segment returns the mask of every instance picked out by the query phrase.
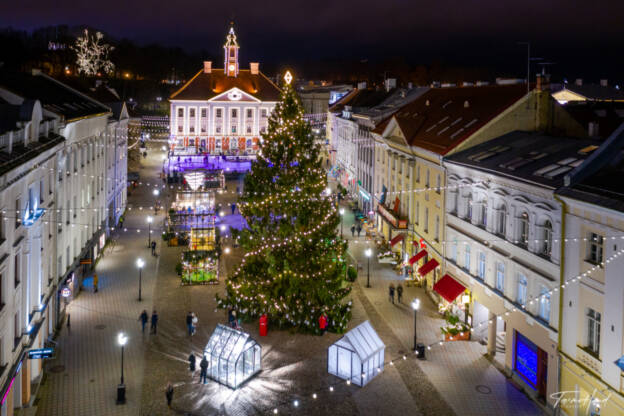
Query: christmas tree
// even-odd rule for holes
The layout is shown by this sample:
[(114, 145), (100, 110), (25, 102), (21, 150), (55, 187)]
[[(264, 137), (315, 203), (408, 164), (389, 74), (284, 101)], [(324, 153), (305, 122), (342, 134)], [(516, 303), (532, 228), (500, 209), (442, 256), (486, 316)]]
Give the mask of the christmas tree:
[(303, 332), (319, 333), (319, 317), (325, 315), (331, 331), (343, 332), (351, 315), (351, 302), (344, 301), (351, 289), (345, 278), (345, 258), (346, 244), (337, 234), (336, 230), (340, 220), (327, 188), (327, 178), (319, 159), (320, 147), (314, 141), (309, 124), (303, 118), (303, 110), (287, 74), (280, 100), (269, 120), (267, 133), (263, 135), (258, 156), (245, 180), (243, 193), (239, 202), (240, 211), (249, 226), (238, 234), (237, 238), (245, 253), (242, 262), (227, 280), (225, 297), (217, 296), (218, 307), (235, 309), (239, 317), (249, 321), (266, 313), (270, 323), (282, 327), (291, 327)]

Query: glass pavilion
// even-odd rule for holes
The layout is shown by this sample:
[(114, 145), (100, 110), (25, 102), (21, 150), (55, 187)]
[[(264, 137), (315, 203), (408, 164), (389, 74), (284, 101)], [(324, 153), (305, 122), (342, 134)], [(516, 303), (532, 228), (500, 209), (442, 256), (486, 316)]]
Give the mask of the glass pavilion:
[(261, 346), (246, 333), (237, 330), (224, 325), (218, 324), (215, 330), (211, 336), (205, 349), (204, 354), (209, 362), (208, 376), (218, 382), (235, 389), (257, 373), (261, 371)]

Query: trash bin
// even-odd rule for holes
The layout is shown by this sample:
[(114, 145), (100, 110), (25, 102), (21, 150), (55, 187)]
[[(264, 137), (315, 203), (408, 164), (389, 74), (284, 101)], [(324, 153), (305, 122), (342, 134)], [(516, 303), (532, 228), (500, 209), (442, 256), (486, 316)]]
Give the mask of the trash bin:
[(260, 336), (265, 336), (267, 335), (268, 325), (268, 318), (266, 314), (264, 314), (260, 317), (259, 322), (259, 330)]
[(422, 343), (418, 343), (416, 347), (417, 354), (418, 358), (419, 359), (423, 360), (426, 359), (425, 354), (426, 349), (424, 344)]

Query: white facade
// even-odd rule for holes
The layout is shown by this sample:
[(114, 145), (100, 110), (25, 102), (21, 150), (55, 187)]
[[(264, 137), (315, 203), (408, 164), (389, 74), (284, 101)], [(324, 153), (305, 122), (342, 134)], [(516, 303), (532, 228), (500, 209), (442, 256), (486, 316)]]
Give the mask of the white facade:
[(340, 183), (351, 192), (355, 194), (356, 190), (356, 176), (358, 160), (358, 148), (357, 144), (358, 126), (356, 122), (350, 118), (349, 110), (346, 108), (341, 116), (329, 113), (329, 117), (332, 121), (328, 125), (330, 145), (333, 153), (335, 151), (335, 158), (334, 162), (341, 171)]
[(117, 224), (127, 205), (127, 159), (128, 127), (129, 117), (124, 103), (118, 119), (111, 117), (106, 128), (106, 209), (106, 229), (109, 230)]

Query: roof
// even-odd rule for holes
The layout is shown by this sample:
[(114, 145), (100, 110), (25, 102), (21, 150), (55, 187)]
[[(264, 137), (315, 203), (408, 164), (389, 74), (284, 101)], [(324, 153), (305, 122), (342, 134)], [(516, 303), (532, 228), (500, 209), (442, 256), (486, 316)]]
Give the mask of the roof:
[(256, 341), (251, 338), (249, 334), (218, 323), (206, 346), (204, 352), (205, 355), (210, 355), (222, 358), (228, 360), (236, 360), (241, 353), (257, 343)]
[(110, 112), (109, 108), (102, 104), (97, 102), (69, 86), (46, 75), (42, 74), (33, 75), (19, 72), (0, 71), (0, 88), (4, 89), (12, 93), (25, 99), (39, 100), (44, 109), (53, 113), (63, 116), (66, 120), (70, 120)]
[(195, 76), (176, 92), (170, 96), (170, 100), (192, 100), (203, 101), (208, 100), (233, 88), (237, 88), (242, 91), (253, 96), (261, 101), (270, 101), (274, 102), (279, 101), (281, 93), (280, 88), (267, 78), (263, 73), (251, 74), (251, 70), (239, 70), (237, 77), (230, 77), (225, 74), (223, 69), (212, 69), (210, 73), (205, 73), (202, 68)]
[(31, 141), (25, 146), (21, 143), (12, 147), (12, 152), (8, 153), (4, 151), (0, 151), (0, 176), (23, 164), (33, 159), (43, 152), (51, 148), (64, 141), (64, 137), (52, 132), (48, 132), (48, 137), (40, 136), (37, 141)]
[[(396, 121), (410, 146), (417, 146), (436, 153), (444, 155), (522, 98), (526, 95), (526, 84), (514, 84), (510, 85), (497, 85), (465, 87), (432, 88), (396, 112), (392, 118)], [(381, 134), (390, 121), (390, 119), (378, 126), (375, 132)]]
[[(591, 134), (589, 136), (605, 138), (612, 134), (618, 126), (624, 122), (624, 102), (586, 101), (580, 101), (576, 102), (571, 102), (565, 105), (565, 110)], [(589, 124), (594, 123), (594, 127), (590, 129)]]
[(367, 320), (346, 333), (337, 343), (344, 345), (344, 342), (347, 341), (363, 363), (381, 350), (385, 348), (385, 345), (372, 327), (369, 321)]
[(102, 82), (96, 81), (95, 87), (91, 81), (83, 78), (68, 78), (63, 80), (66, 83), (73, 88), (110, 108), (113, 114), (110, 116), (115, 120), (121, 120), (123, 113), (124, 102), (120, 97), (116, 90)]
[(576, 167), (580, 166), (590, 154), (600, 146), (601, 142), (594, 139), (582, 139), (550, 136), (540, 132), (515, 131), (444, 158), (446, 163), (459, 165), (533, 184), (538, 184), (548, 188), (555, 189), (563, 185), (565, 174), (570, 172)]
[(624, 101), (624, 92), (612, 86), (596, 84), (582, 84), (584, 85), (570, 84), (563, 84), (563, 90), (567, 90), (579, 95), (589, 100), (602, 101)]
[(430, 89), (427, 87), (405, 89), (403, 88), (397, 89), (379, 104), (369, 108), (357, 112), (357, 116), (363, 116), (377, 122), (387, 118), (398, 110), (403, 106), (413, 101)]
[(353, 112), (358, 112), (380, 104), (394, 93), (395, 89), (388, 91), (381, 89), (368, 88), (366, 89), (354, 89), (339, 100), (330, 107), (328, 111), (335, 113), (342, 112), (345, 106), (347, 105), (351, 106)]

